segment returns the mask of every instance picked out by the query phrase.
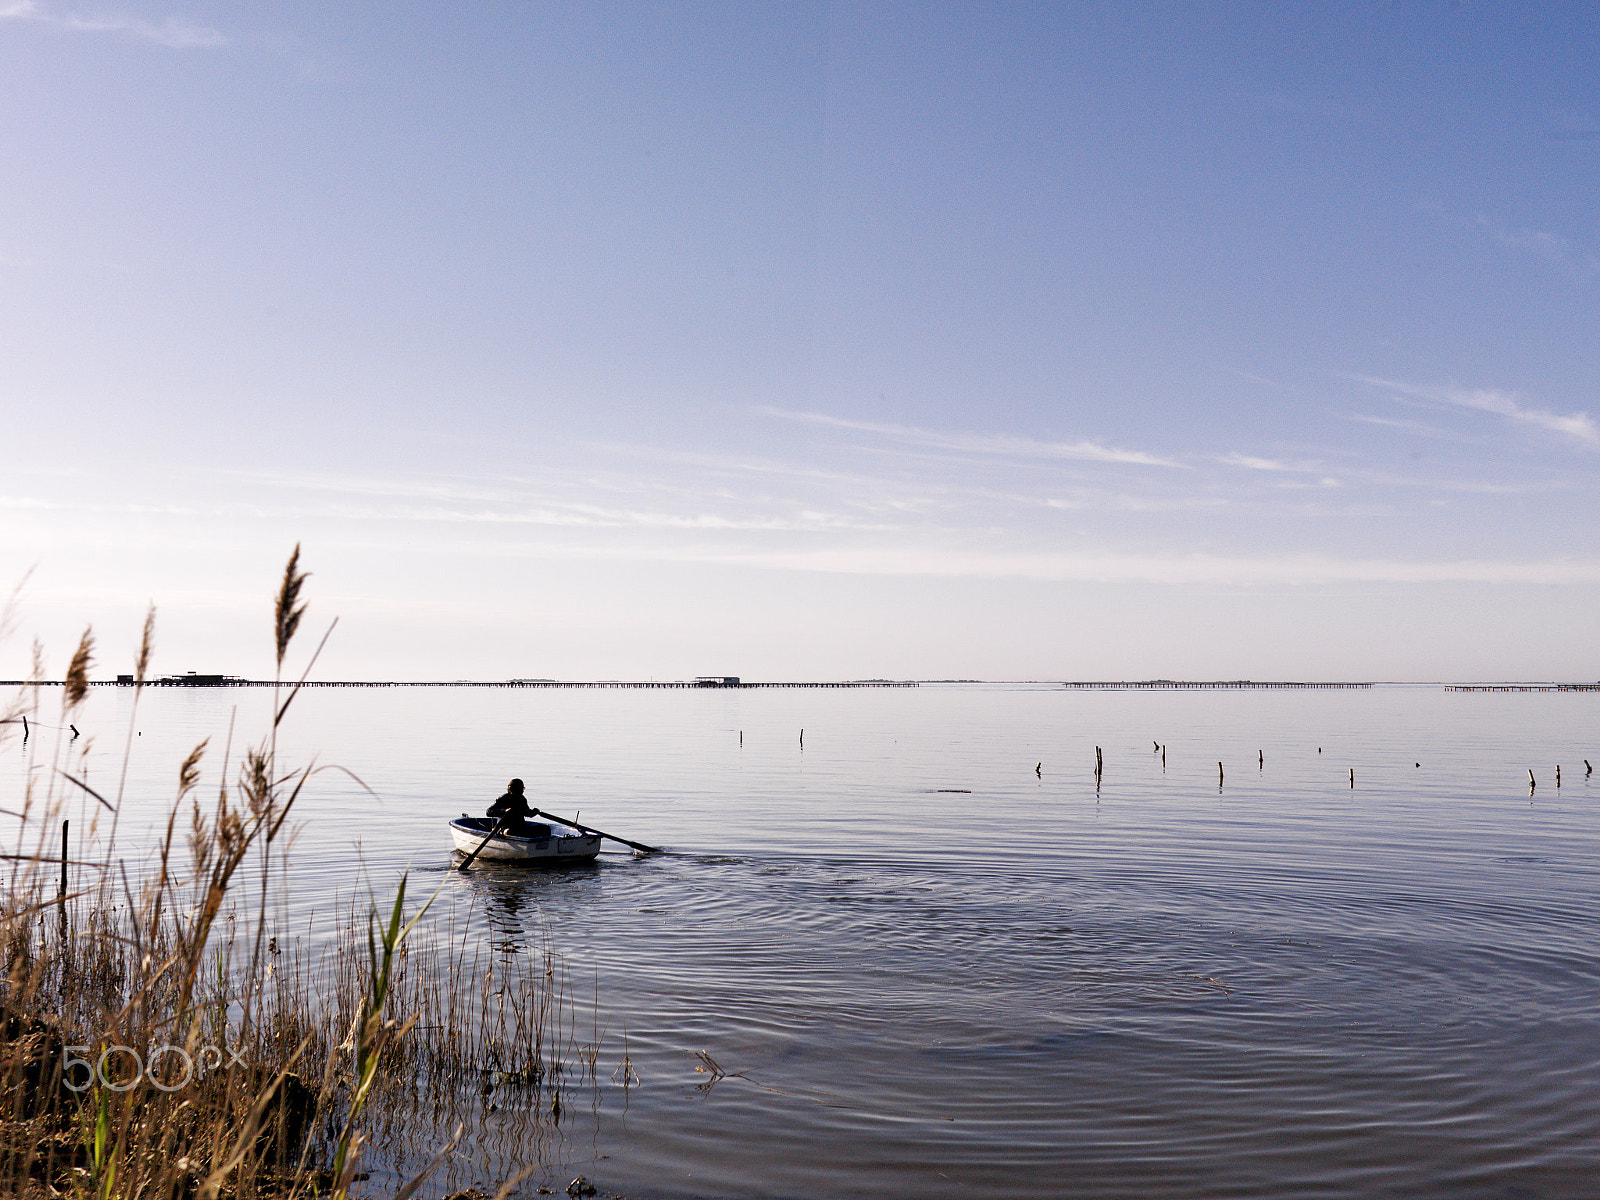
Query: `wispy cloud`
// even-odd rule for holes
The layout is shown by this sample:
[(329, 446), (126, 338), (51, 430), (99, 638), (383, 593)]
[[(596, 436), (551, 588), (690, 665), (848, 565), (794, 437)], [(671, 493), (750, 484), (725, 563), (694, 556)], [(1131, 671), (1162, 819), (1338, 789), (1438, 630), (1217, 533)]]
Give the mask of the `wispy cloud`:
[(1448, 431), (1441, 428), (1418, 421), (1391, 418), (1359, 413), (1342, 414), (1346, 420), (1383, 427), (1401, 429), (1428, 437), (1458, 442), (1468, 441), (1461, 434)]
[(1040, 459), (1070, 460), (1167, 467), (1185, 466), (1173, 460), (1139, 451), (1124, 450), (1089, 441), (1070, 443), (1046, 442), (1020, 437), (959, 432), (949, 433), (899, 425), (855, 420), (818, 413), (796, 412), (772, 408), (760, 408), (762, 413), (785, 420), (880, 435), (906, 444), (955, 452)]
[(0, 496), (0, 510), (28, 510), (232, 520), (247, 518), (261, 520), (375, 522), (417, 525), (460, 524), (495, 526), (532, 526), (595, 530), (674, 530), (696, 532), (814, 533), (819, 532), (894, 533), (899, 526), (867, 521), (813, 507), (801, 507), (780, 513), (728, 515), (714, 512), (676, 512), (637, 508), (615, 508), (583, 503), (536, 502), (508, 503), (498, 508), (334, 503), (293, 505), (239, 501), (198, 506), (129, 502), (58, 502), (25, 497)]
[(1241, 454), (1237, 452), (1233, 452), (1219, 460), (1226, 464), (1259, 471), (1278, 472), (1287, 472), (1301, 469), (1275, 460)]
[(0, 0), (0, 19), (17, 19), (32, 20), (65, 30), (90, 33), (122, 33), (175, 49), (211, 48), (227, 45), (230, 41), (222, 32), (179, 17), (171, 17), (159, 22), (124, 14), (101, 13), (93, 15), (53, 14), (41, 9), (35, 0)]
[(488, 510), (462, 511), (448, 509), (342, 510), (336, 515), (395, 521), (452, 522), (515, 525), (541, 525), (586, 528), (769, 532), (863, 531), (892, 532), (895, 527), (879, 523), (864, 523), (844, 516), (806, 508), (789, 516), (753, 517), (734, 517), (713, 513), (675, 513), (643, 510), (611, 509), (587, 504), (497, 511)]
[(275, 471), (228, 468), (213, 468), (211, 473), (222, 477), (247, 480), (285, 488), (352, 494), (374, 497), (418, 499), (445, 502), (490, 503), (514, 500), (519, 493), (505, 488), (486, 488), (479, 483), (464, 484), (451, 480), (423, 482), (349, 475), (295, 474)]
[(1600, 433), (1593, 419), (1585, 412), (1563, 415), (1524, 406), (1516, 393), (1482, 389), (1470, 389), (1455, 387), (1425, 387), (1353, 373), (1348, 377), (1358, 382), (1388, 390), (1404, 396), (1445, 404), (1450, 404), (1504, 416), (1520, 423), (1536, 426), (1592, 444), (1600, 443)]
[(1428, 203), (1420, 206), (1454, 227), (1479, 234), (1508, 249), (1533, 256), (1556, 268), (1576, 281), (1587, 282), (1600, 278), (1600, 257), (1576, 244), (1566, 236), (1552, 231), (1527, 227), (1509, 227), (1482, 211), (1469, 215), (1450, 211), (1438, 204)]
[(1317, 476), (1317, 479), (1289, 479), (1276, 481), (1273, 486), (1280, 489), (1333, 488), (1342, 486), (1340, 480), (1325, 474), (1327, 467), (1315, 462), (1292, 463), (1234, 452), (1217, 460), (1225, 465), (1266, 473)]
[[(447, 479), (429, 481), (395, 480), (369, 477), (226, 469), (215, 473), (287, 490), (356, 497), (374, 503), (329, 503), (271, 509), (276, 514), (347, 520), (581, 528), (794, 533), (831, 531), (890, 532), (899, 526), (842, 512), (794, 496), (753, 498), (707, 488), (662, 487), (650, 480), (588, 474), (547, 477), (538, 482), (502, 480), (497, 488)], [(596, 503), (598, 497), (608, 497), (612, 503)]]
[(1290, 555), (1251, 557), (1199, 554), (1125, 554), (1097, 551), (995, 550), (975, 545), (919, 544), (778, 548), (720, 544), (644, 542), (603, 547), (584, 541), (557, 545), (546, 543), (497, 547), (495, 553), (547, 557), (624, 559), (753, 566), (771, 569), (863, 575), (1030, 579), (1088, 583), (1234, 587), (1297, 587), (1357, 584), (1539, 583), (1572, 585), (1600, 583), (1600, 560), (1564, 558), (1520, 561), (1362, 559), (1320, 555)]
[(1214, 495), (1159, 497), (1133, 495), (1089, 489), (1077, 489), (1067, 495), (1038, 498), (1020, 496), (1007, 498), (1015, 505), (1022, 508), (1037, 507), (1053, 510), (1080, 512), (1160, 513), (1191, 513), (1229, 508), (1235, 502), (1228, 498)]
[(1486, 234), (1501, 246), (1534, 255), (1577, 279), (1588, 280), (1600, 275), (1600, 258), (1583, 250), (1564, 236), (1552, 232), (1528, 228), (1507, 228), (1498, 224), (1485, 214), (1477, 213), (1473, 220), (1473, 227)]
[(1275, 483), (1275, 487), (1282, 490), (1302, 490), (1312, 488), (1328, 489), (1342, 487), (1343, 485), (1339, 479), (1329, 476), (1324, 476), (1314, 480), (1286, 480)]

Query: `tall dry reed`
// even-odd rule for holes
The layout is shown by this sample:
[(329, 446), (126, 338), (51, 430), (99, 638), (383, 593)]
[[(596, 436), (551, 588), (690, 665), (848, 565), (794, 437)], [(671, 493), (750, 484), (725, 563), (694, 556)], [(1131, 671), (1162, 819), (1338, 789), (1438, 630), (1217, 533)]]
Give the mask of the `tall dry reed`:
[[(290, 882), (286, 823), (319, 768), (282, 766), (275, 734), (300, 687), (276, 691), (268, 736), (232, 760), (230, 730), (215, 795), (202, 796), (201, 765), (218, 751), (202, 740), (177, 767), (173, 800), (160, 841), (134, 869), (116, 856), (115, 823), (126, 778), (126, 758), (115, 801), (95, 790), (62, 736), (87, 696), (94, 642), (86, 629), (66, 673), (49, 772), (30, 772), (22, 795), (0, 805), (18, 823), (14, 851), (0, 860), (7, 875), (0, 906), (0, 1194), (21, 1197), (286, 1197), (359, 1193), (369, 1147), (382, 1143), (390, 1174), (405, 1161), (423, 1170), (389, 1194), (412, 1195), (449, 1154), (416, 1145), (418, 1129), (452, 1128), (483, 1118), (491, 1092), (501, 1121), (537, 1151), (560, 1116), (565, 1083), (593, 1075), (601, 1032), (579, 1044), (575, 1004), (561, 959), (550, 950), (511, 956), (489, 952), (448, 922), (419, 925), (427, 904), (407, 908), (406, 879), (395, 885), (392, 903), (348, 897), (333, 936), (318, 943), (275, 926), (271, 898)], [(274, 630), (279, 671), (306, 609), (297, 545), (277, 597)], [(102, 847), (99, 856), (60, 862), (60, 826), (67, 811), (93, 813), (75, 844)], [(38, 728), (38, 687), (4, 715), (35, 719), (0, 723), (0, 739)], [(135, 704), (146, 679), (155, 629), (151, 611), (136, 659)], [(42, 654), (35, 647), (35, 679), (43, 679)]]

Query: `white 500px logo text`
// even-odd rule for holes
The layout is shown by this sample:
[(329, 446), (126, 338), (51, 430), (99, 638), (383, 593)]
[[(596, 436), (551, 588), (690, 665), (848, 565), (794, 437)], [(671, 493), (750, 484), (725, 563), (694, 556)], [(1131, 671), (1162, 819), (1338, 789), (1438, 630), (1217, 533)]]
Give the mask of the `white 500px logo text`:
[[(203, 1075), (222, 1066), (245, 1065), (237, 1051), (228, 1051), (229, 1058), (225, 1059), (223, 1050), (211, 1045), (201, 1048), (195, 1057), (182, 1048), (170, 1045), (155, 1046), (142, 1058), (134, 1048), (120, 1045), (107, 1046), (96, 1061), (74, 1056), (74, 1052), (91, 1052), (91, 1045), (64, 1046), (63, 1053), (63, 1082), (70, 1091), (81, 1092), (92, 1086), (97, 1077), (102, 1085), (113, 1091), (121, 1092), (130, 1090), (147, 1077), (150, 1084), (160, 1090), (171, 1092), (186, 1086), (195, 1076), (197, 1058), (199, 1074)], [(175, 1057), (182, 1066), (182, 1078), (175, 1082), (164, 1082), (156, 1073), (157, 1062), (169, 1055)], [(130, 1077), (114, 1081), (107, 1073), (107, 1064), (114, 1056), (125, 1056), (131, 1060), (134, 1070)], [(73, 1082), (72, 1071), (79, 1066), (86, 1068), (87, 1076), (82, 1082)]]

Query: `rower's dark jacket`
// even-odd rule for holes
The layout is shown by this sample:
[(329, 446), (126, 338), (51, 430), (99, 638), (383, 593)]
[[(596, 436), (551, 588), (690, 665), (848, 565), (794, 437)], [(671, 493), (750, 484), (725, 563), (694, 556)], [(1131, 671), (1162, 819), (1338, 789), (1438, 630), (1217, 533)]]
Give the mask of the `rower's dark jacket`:
[(509, 826), (514, 829), (526, 826), (534, 811), (527, 801), (525, 793), (508, 791), (490, 805), (487, 815), (492, 818), (507, 820)]

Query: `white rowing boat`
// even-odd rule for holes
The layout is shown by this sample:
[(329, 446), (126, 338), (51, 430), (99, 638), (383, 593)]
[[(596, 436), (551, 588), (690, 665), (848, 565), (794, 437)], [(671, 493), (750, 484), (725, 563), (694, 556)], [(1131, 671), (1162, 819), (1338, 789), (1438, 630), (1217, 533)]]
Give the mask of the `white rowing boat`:
[(530, 824), (529, 828), (536, 836), (527, 837), (501, 833), (487, 837), (497, 824), (493, 818), (463, 815), (449, 822), (456, 850), (465, 856), (477, 852), (477, 859), (505, 862), (543, 863), (592, 861), (600, 852), (601, 836), (593, 833), (577, 833), (545, 824)]

